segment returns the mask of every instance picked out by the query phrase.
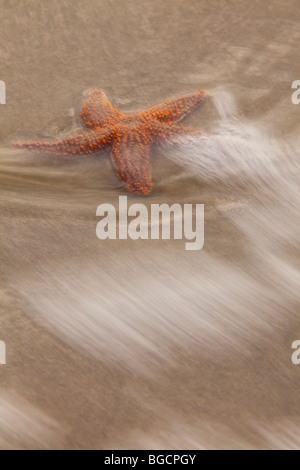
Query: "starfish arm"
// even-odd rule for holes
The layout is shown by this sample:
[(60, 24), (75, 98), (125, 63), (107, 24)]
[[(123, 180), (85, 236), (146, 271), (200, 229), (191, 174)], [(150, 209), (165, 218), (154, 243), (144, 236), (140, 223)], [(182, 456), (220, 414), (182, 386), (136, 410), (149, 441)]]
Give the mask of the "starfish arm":
[(151, 163), (150, 145), (132, 140), (130, 134), (125, 134), (118, 139), (113, 145), (111, 155), (112, 162), (117, 175), (125, 184), (128, 190), (145, 196), (150, 194), (152, 190)]
[(171, 124), (172, 123), (177, 122), (181, 120), (192, 111), (198, 107), (202, 102), (206, 98), (203, 90), (198, 90), (198, 91), (176, 99), (166, 101), (165, 103), (155, 106), (145, 111), (142, 115), (145, 120), (155, 120)]
[(70, 155), (98, 153), (105, 149), (111, 142), (113, 131), (108, 128), (102, 129), (96, 128), (98, 129), (83, 132), (79, 134), (70, 135), (60, 140), (48, 141), (44, 141), (12, 143), (13, 148), (25, 149), (34, 152), (51, 154)]
[(105, 93), (102, 91), (95, 89), (88, 98), (83, 104), (81, 108), (81, 112), (80, 116), (83, 124), (88, 127), (99, 127), (113, 125), (125, 116), (112, 106), (109, 101)]

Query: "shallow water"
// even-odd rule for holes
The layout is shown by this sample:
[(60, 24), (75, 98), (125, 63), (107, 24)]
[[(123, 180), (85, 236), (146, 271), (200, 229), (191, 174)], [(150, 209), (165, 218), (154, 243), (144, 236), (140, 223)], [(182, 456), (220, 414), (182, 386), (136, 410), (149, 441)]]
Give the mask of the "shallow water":
[[(274, 1), (269, 9), (263, 1), (221, 3), (217, 2), (152, 1), (130, 2), (93, 1), (80, 3), (63, 0), (59, 2), (2, 2), (3, 24), (0, 34), (0, 56), (5, 65), (2, 72), (7, 88), (7, 104), (0, 107), (1, 259), (1, 308), (0, 339), (6, 342), (8, 363), (0, 368), (0, 447), (5, 448), (275, 448), (300, 448), (299, 370), (291, 361), (291, 342), (300, 338), (299, 303), (299, 127), (300, 107), (291, 103), (291, 83), (299, 77), (299, 10), (295, 1)], [(127, 193), (115, 176), (108, 155), (64, 160), (26, 154), (9, 148), (9, 141), (26, 137), (50, 137), (76, 126), (76, 109), (83, 93), (94, 86), (106, 90), (114, 103), (124, 111), (142, 108), (201, 86), (210, 93), (209, 99), (183, 123), (205, 131), (203, 139), (181, 138), (154, 149), (153, 169), (154, 191), (147, 199)], [(205, 205), (205, 247), (199, 252), (184, 251), (184, 240), (99, 240), (96, 236), (96, 207), (103, 202), (118, 204), (119, 195), (128, 195), (128, 203), (200, 203)]]

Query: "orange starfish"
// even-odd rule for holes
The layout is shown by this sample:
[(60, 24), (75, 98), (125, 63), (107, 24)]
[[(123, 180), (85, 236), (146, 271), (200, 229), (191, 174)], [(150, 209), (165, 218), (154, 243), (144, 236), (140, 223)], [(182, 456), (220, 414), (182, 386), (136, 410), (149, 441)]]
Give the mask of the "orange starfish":
[(155, 143), (177, 135), (201, 133), (192, 129), (186, 129), (176, 123), (181, 120), (204, 100), (205, 96), (203, 90), (175, 99), (166, 102), (144, 111), (129, 115), (125, 115), (111, 105), (104, 91), (94, 90), (83, 104), (81, 110), (81, 122), (88, 129), (73, 135), (68, 135), (64, 138), (53, 141), (13, 143), (14, 147), (53, 154), (69, 155), (99, 153), (111, 147), (111, 159), (115, 170), (118, 176), (125, 184), (128, 190), (144, 195), (150, 194), (152, 189), (151, 166), (151, 146)]

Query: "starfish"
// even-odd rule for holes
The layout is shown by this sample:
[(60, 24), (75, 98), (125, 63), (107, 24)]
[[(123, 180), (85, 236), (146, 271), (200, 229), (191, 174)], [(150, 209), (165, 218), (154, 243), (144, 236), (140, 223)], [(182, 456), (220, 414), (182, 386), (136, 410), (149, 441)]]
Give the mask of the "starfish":
[(128, 115), (121, 112), (111, 105), (105, 93), (99, 90), (95, 89), (82, 105), (80, 116), (81, 122), (85, 129), (78, 133), (68, 135), (60, 139), (52, 141), (44, 141), (12, 143), (14, 147), (31, 151), (57, 155), (84, 155), (98, 153), (111, 148), (111, 160), (117, 175), (125, 184), (128, 190), (145, 196), (150, 194), (152, 190), (151, 163), (151, 149), (152, 145), (179, 135), (202, 134), (194, 129), (187, 129), (177, 123), (193, 110), (198, 107), (205, 97), (204, 91), (200, 90), (182, 97), (166, 101), (162, 104), (157, 105), (143, 111)]

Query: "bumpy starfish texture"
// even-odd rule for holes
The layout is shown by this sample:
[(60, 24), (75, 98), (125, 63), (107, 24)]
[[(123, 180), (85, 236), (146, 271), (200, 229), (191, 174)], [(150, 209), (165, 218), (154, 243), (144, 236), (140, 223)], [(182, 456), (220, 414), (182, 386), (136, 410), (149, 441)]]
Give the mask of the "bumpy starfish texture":
[(152, 190), (151, 163), (151, 146), (166, 139), (170, 139), (178, 135), (202, 134), (194, 129), (187, 129), (177, 123), (193, 110), (198, 107), (205, 97), (203, 90), (175, 99), (167, 101), (144, 111), (129, 115), (123, 114), (111, 105), (104, 91), (94, 90), (82, 105), (80, 117), (85, 130), (76, 134), (70, 134), (60, 140), (13, 143), (13, 147), (51, 154), (70, 155), (99, 153), (110, 148), (111, 152), (111, 160), (117, 175), (125, 184), (128, 190), (144, 195), (150, 194)]

